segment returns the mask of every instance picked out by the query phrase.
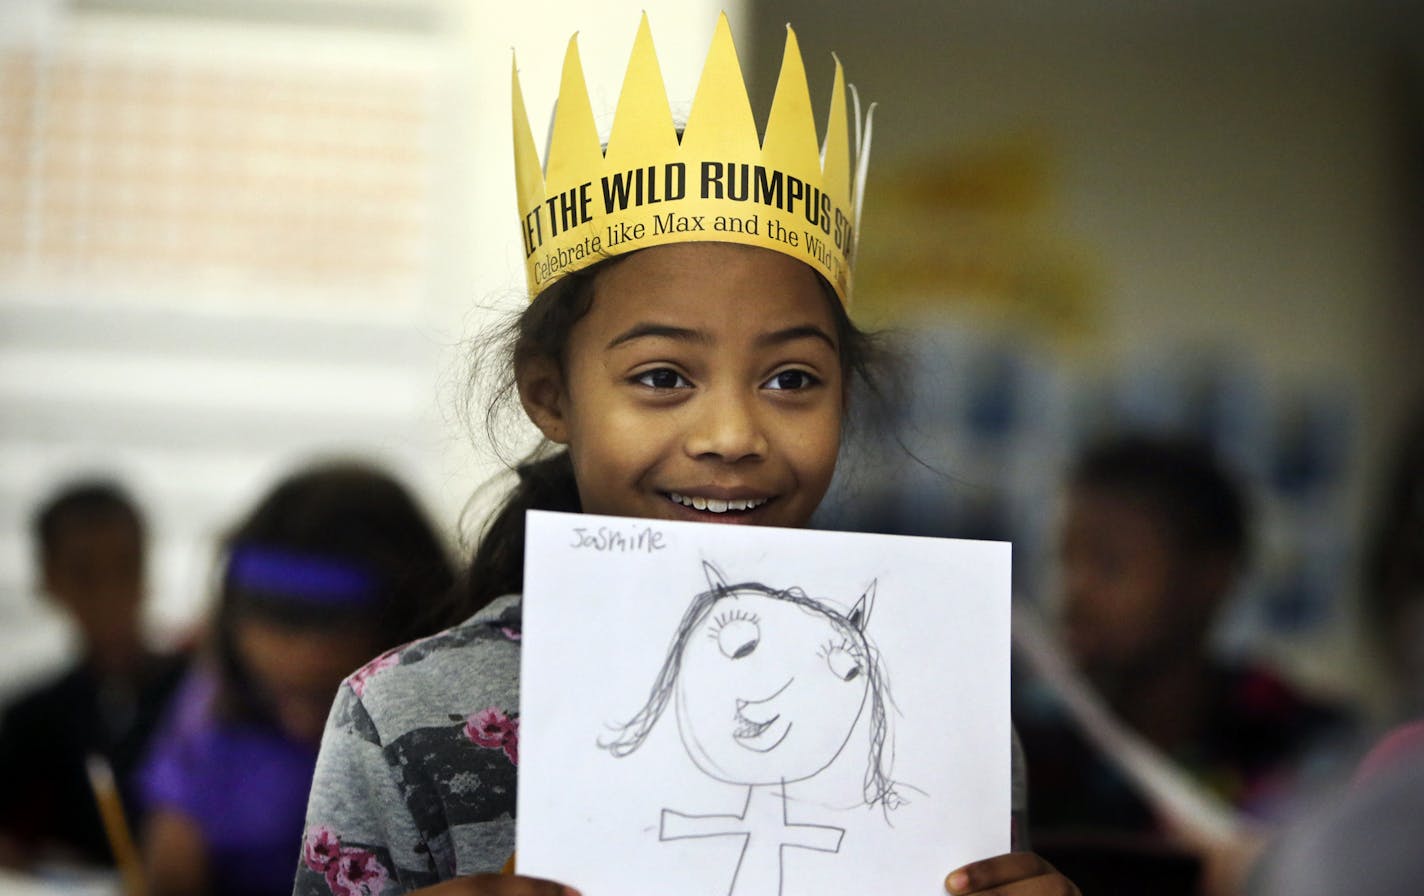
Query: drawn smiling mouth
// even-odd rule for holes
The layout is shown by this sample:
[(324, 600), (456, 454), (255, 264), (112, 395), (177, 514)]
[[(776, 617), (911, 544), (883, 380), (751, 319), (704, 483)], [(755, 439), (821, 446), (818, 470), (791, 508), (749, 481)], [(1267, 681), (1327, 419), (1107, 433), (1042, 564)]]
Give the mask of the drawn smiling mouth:
[[(734, 740), (741, 746), (757, 752), (768, 752), (778, 746), (788, 736), (792, 722), (779, 723), (782, 717), (777, 713), (765, 719), (757, 718), (756, 708), (771, 709), (767, 705), (789, 687), (794, 678), (771, 695), (761, 700), (753, 701), (737, 698), (734, 718), (736, 725), (732, 733)], [(754, 714), (750, 716), (745, 713), (750, 708)]]
[(761, 735), (768, 729), (780, 718), (779, 714), (764, 722), (755, 722), (745, 718), (738, 713), (737, 718), (739, 723), (738, 727), (734, 732), (734, 737), (741, 739), (753, 739)]

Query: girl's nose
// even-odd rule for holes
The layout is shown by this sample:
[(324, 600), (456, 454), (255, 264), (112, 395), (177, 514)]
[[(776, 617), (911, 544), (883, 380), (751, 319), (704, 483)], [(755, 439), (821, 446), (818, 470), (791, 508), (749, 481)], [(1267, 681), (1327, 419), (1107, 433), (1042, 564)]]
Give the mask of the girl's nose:
[(709, 395), (699, 408), (686, 436), (686, 451), (692, 457), (717, 459), (729, 463), (751, 458), (765, 457), (769, 444), (757, 413), (752, 404), (753, 400), (725, 395)]

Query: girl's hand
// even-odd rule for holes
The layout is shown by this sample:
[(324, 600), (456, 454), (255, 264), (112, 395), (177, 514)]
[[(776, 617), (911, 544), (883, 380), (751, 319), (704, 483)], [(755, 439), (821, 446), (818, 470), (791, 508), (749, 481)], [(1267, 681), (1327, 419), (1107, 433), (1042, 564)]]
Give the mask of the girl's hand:
[(410, 896), (581, 896), (577, 890), (552, 881), (510, 874), (479, 874), (452, 879), (433, 886), (414, 891)]
[(1082, 896), (1077, 887), (1037, 854), (1029, 852), (1013, 852), (969, 864), (951, 873), (946, 879), (946, 890), (955, 896), (970, 894), (994, 894), (998, 896)]

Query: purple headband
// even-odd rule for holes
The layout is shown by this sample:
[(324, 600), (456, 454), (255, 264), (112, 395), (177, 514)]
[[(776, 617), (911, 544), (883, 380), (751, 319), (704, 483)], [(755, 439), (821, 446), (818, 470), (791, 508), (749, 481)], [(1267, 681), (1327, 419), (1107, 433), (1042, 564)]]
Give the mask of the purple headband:
[(242, 545), (232, 549), (227, 574), (230, 582), (240, 588), (290, 600), (294, 602), (327, 606), (356, 606), (372, 603), (380, 596), (380, 590), (375, 577), (365, 570), (342, 561), (274, 548), (251, 545)]

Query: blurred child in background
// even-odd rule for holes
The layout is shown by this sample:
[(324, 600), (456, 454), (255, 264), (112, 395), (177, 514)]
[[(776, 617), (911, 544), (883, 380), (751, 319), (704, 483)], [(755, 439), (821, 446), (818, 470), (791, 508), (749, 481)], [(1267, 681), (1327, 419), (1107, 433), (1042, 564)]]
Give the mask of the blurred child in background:
[[(1248, 565), (1251, 523), (1242, 490), (1205, 446), (1180, 439), (1126, 435), (1091, 446), (1072, 467), (1059, 540), (1065, 647), (1080, 669), (1122, 721), (1233, 806), (1263, 817), (1275, 814), (1290, 793), (1297, 768), (1312, 752), (1343, 740), (1349, 729), (1345, 713), (1306, 698), (1264, 667), (1225, 663), (1211, 653), (1211, 634), (1218, 612), (1233, 594)], [(1016, 718), (1027, 754), (1033, 798), (1029, 813), (1036, 836), (1108, 832), (1156, 838), (1164, 829), (1150, 807), (1068, 721), (1032, 697), (1020, 700)]]
[(341, 679), (382, 651), (434, 630), (433, 609), (453, 584), (453, 571), (438, 536), (407, 490), (384, 473), (357, 465), (325, 465), (302, 471), (279, 483), (227, 541), (209, 661), (186, 681), (140, 778), (149, 815), (142, 838), (153, 896), (172, 894), (285, 894), (291, 890), (292, 868), (321, 733)]
[(33, 529), (41, 580), (40, 590), (70, 617), (78, 633), (80, 657), (61, 677), (20, 698), (0, 719), (0, 853), (10, 865), (26, 867), (52, 863), (109, 866), (114, 862), (85, 772), (85, 757), (94, 753), (109, 760), (129, 808), (135, 806), (129, 780), (182, 673), (184, 657), (156, 653), (145, 644), (141, 629), (145, 582), (146, 531), (141, 512), (127, 494), (114, 483), (95, 480), (69, 484), (43, 504), (34, 515)]
[(1375, 517), (1366, 552), (1363, 591), (1365, 617), (1389, 681), (1391, 706), (1387, 710), (1392, 721), (1424, 716), (1424, 404), (1416, 407), (1376, 496)]

